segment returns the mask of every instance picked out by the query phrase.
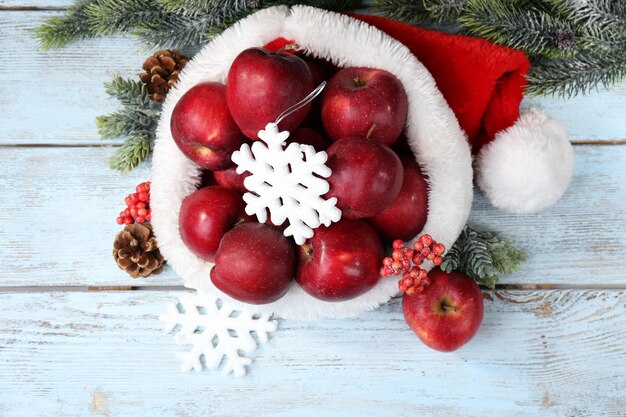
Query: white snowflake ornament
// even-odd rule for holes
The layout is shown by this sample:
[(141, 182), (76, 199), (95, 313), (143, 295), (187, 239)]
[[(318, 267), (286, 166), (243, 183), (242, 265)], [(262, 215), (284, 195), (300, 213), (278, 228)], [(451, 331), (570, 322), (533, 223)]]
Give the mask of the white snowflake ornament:
[(190, 350), (177, 352), (177, 356), (182, 360), (181, 369), (186, 372), (193, 370), (203, 371), (202, 358), (207, 369), (217, 369), (223, 362), (222, 373), (226, 375), (232, 372), (237, 378), (246, 375), (246, 366), (252, 364), (252, 359), (248, 356), (257, 349), (257, 340), (251, 335), (255, 333), (259, 344), (267, 342), (269, 333), (276, 331), (278, 322), (271, 319), (270, 315), (238, 310), (217, 296), (202, 292), (196, 293), (186, 293), (180, 296), (178, 302), (168, 304), (166, 312), (158, 317), (165, 325), (165, 332), (175, 332), (174, 340), (177, 345), (192, 345)]
[(336, 207), (337, 199), (333, 197), (325, 200), (322, 196), (330, 190), (327, 179), (331, 174), (331, 170), (325, 164), (328, 157), (325, 151), (317, 152), (312, 146), (292, 143), (285, 148), (285, 142), (289, 135), (287, 131), (279, 131), (277, 123), (270, 123), (258, 134), (260, 141), (256, 141), (250, 146), (246, 144), (232, 154), (232, 159), (237, 166), (236, 171), (240, 174), (247, 171), (251, 174), (244, 181), (244, 185), (249, 191), (242, 196), (246, 204), (246, 214), (255, 215), (261, 223), (266, 222), (268, 210), (273, 224), (281, 226), (287, 219), (290, 225), (283, 231), (286, 237), (292, 236), (297, 244), (302, 244), (314, 234), (313, 230), (323, 224), (327, 226), (341, 219), (341, 211)]

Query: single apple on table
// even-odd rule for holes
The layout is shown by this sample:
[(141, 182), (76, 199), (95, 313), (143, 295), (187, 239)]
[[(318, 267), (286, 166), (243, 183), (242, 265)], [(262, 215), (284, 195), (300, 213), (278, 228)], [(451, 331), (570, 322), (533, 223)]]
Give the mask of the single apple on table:
[[(263, 48), (249, 48), (240, 53), (233, 62), (227, 76), (226, 87), (226, 97), (229, 109), (234, 119), (244, 134), (250, 139), (257, 140), (259, 131), (265, 128), (268, 123), (274, 122), (281, 113), (307, 96), (313, 89), (312, 75), (306, 63), (299, 57), (293, 54), (280, 52), (272, 52)], [(280, 130), (292, 132), (296, 130), (306, 117), (310, 107), (310, 103), (280, 122), (279, 126)]]
[(479, 287), (473, 279), (458, 271), (447, 273), (436, 267), (428, 275), (431, 282), (423, 291), (414, 295), (404, 295), (402, 304), (405, 320), (422, 342), (433, 349), (445, 352), (453, 351), (470, 341), (477, 332), (483, 319), (484, 309), (482, 293)]
[(316, 298), (328, 301), (342, 301), (354, 298), (368, 291), (378, 282), (380, 266), (383, 258), (383, 249), (379, 239), (374, 230), (362, 220), (353, 220), (343, 219), (327, 227), (323, 226), (316, 229), (314, 236), (299, 247), (299, 261), (296, 276), (296, 280), (305, 291)]
[(332, 140), (336, 141), (346, 137), (369, 137), (389, 146), (399, 137), (403, 130), (407, 119), (408, 105), (407, 95), (400, 81), (390, 72), (380, 69), (357, 67), (348, 67), (337, 72), (329, 81), (323, 93), (321, 104), (321, 115), (324, 128)]
[(390, 242), (396, 239), (406, 241), (415, 237), (423, 228), (428, 216), (428, 185), (420, 168), (413, 156), (401, 156), (401, 160), (403, 167), (403, 182), (400, 192), (394, 201), (380, 213), (368, 219), (368, 223), (377, 231), (383, 240)]
[(278, 300), (287, 292), (293, 281), (296, 261), (293, 243), (278, 230), (268, 225), (257, 223), (246, 223), (231, 230), (223, 236), (215, 258), (215, 264), (210, 273), (211, 280), (218, 289), (237, 300), (253, 304), (265, 304)]
[(220, 241), (226, 232), (237, 225), (252, 220), (245, 212), (245, 203), (240, 194), (235, 191), (216, 186), (209, 186), (200, 189), (187, 196), (182, 202), (179, 214), (179, 230), (182, 241), (192, 253), (205, 260), (212, 261), (218, 249)]
[(374, 216), (383, 211), (398, 195), (402, 187), (403, 175), (402, 163), (397, 155), (388, 147), (372, 139), (358, 138), (345, 138), (334, 143), (327, 150), (328, 155), (327, 166), (333, 171), (328, 180), (330, 188), (325, 197), (337, 197), (337, 207), (342, 210), (343, 218), (354, 219)]
[(225, 169), (232, 165), (231, 154), (243, 144), (244, 138), (239, 128), (230, 114), (226, 102), (226, 90), (223, 84), (211, 82), (195, 85), (178, 101), (172, 113), (170, 127), (172, 136), (181, 151), (189, 158), (201, 167), (211, 170), (218, 170)]

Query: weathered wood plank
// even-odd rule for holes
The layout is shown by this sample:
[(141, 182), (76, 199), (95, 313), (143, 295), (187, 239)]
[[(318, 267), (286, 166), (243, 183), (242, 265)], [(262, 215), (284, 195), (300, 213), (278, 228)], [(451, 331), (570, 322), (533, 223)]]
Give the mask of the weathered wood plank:
[(136, 75), (140, 72), (145, 54), (138, 52), (138, 43), (131, 39), (118, 37), (83, 41), (67, 48), (45, 52), (41, 51), (31, 31), (47, 18), (61, 15), (58, 11), (41, 12), (0, 12), (0, 45), (6, 56), (19, 57), (19, 65), (4, 65), (0, 66), (0, 138), (0, 144), (72, 144), (101, 143), (95, 127), (96, 116), (112, 112), (119, 107), (115, 100), (108, 98), (104, 90), (103, 83), (111, 79), (113, 74), (119, 73), (126, 76)]
[[(122, 175), (107, 169), (107, 156), (114, 150), (107, 148), (0, 148), (0, 160), (12, 162), (0, 165), (0, 266), (0, 286), (35, 285), (85, 285), (176, 284), (181, 282), (170, 271), (149, 280), (132, 280), (117, 268), (110, 255), (112, 241), (119, 228), (115, 223), (116, 216), (123, 207), (123, 197), (133, 190), (134, 185), (148, 178), (149, 173), (145, 166), (128, 175)], [(502, 283), (531, 284), (623, 285), (626, 281), (626, 185), (622, 179), (626, 176), (626, 146), (576, 146), (576, 175), (569, 191), (555, 207), (540, 214), (523, 216), (506, 214), (490, 206), (481, 195), (477, 195), (471, 218), (471, 223), (509, 238), (527, 251), (529, 259), (515, 275), (503, 279)]]
[[(113, 73), (119, 73), (125, 76), (133, 76), (138, 73), (145, 56), (136, 40), (124, 37), (115, 37), (79, 42), (67, 48), (45, 53), (39, 50), (35, 39), (30, 31), (39, 25), (48, 17), (61, 15), (59, 11), (34, 12), (0, 11), (0, 46), (6, 56), (16, 56), (20, 59), (19, 72), (12, 65), (0, 66), (0, 109), (0, 144), (48, 143), (61, 144), (99, 143), (99, 139), (94, 124), (94, 119), (97, 115), (112, 112), (118, 105), (107, 97), (101, 84), (110, 79)], [(610, 90), (568, 100), (544, 98), (529, 100), (529, 104), (543, 107), (546, 111), (564, 122), (574, 141), (626, 139), (626, 119), (622, 116), (626, 109), (626, 82)], [(44, 4), (51, 5), (59, 4), (51, 1)]]
[(626, 283), (626, 187), (622, 179), (626, 174), (626, 146), (575, 146), (576, 157), (574, 178), (567, 192), (555, 206), (540, 213), (529, 215), (508, 214), (494, 208), (480, 194), (475, 198), (469, 222), (483, 230), (492, 230), (513, 241), (527, 252), (528, 259), (519, 272), (503, 279), (502, 283), (558, 283), (565, 282), (573, 284), (598, 283)]
[(14, 8), (66, 8), (73, 4), (73, 0), (0, 0), (0, 7), (9, 9)]
[(111, 416), (232, 415), (277, 416), (377, 416), (382, 415), (477, 416), (496, 415), (519, 416), (622, 416), (626, 408), (624, 362), (626, 355), (626, 293), (615, 291), (558, 291), (487, 293), (484, 324), (474, 340), (457, 352), (445, 354), (433, 351), (422, 345), (403, 322), (399, 300), (352, 320), (329, 320), (318, 322), (283, 321), (269, 343), (260, 349), (247, 377), (239, 380), (216, 373), (180, 374), (171, 336), (161, 333), (157, 316), (176, 294), (164, 293), (34, 294), (0, 294), (0, 414), (4, 416), (66, 416), (99, 415)]
[[(114, 149), (108, 148), (0, 148), (0, 159), (12, 163), (0, 165), (0, 277), (1, 285), (55, 285), (144, 284), (143, 280), (132, 281), (124, 272), (119, 270), (111, 255), (113, 239), (121, 227), (114, 222), (118, 214), (124, 207), (124, 197), (134, 191), (135, 185), (149, 178), (149, 169), (145, 166), (137, 169), (127, 176), (108, 169), (107, 159)], [(149, 284), (179, 282), (170, 271), (150, 279)]]

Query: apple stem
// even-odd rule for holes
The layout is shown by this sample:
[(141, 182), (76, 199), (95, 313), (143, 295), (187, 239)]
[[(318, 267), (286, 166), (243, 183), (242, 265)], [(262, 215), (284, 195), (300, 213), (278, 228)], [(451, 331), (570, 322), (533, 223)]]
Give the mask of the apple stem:
[(312, 259), (314, 250), (313, 251), (313, 247), (311, 243), (306, 243), (302, 245), (300, 245), (300, 252), (301, 256), (300, 258), (302, 262), (308, 262)]
[(365, 82), (360, 78), (359, 77), (355, 77), (353, 80), (354, 86), (356, 87), (360, 87), (365, 85)]
[(458, 311), (458, 308), (450, 303), (448, 300), (445, 299), (440, 302), (440, 309), (445, 313)]
[(378, 126), (374, 122), (370, 128), (367, 133), (366, 137), (368, 140), (376, 128)]
[(281, 53), (287, 51), (296, 51), (300, 49), (300, 47), (297, 43), (293, 43), (291, 44), (287, 44), (281, 47), (277, 52), (277, 53)]

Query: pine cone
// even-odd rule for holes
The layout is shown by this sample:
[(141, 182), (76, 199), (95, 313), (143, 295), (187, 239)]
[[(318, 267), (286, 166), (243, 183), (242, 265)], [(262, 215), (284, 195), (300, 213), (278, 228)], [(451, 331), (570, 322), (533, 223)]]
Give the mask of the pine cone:
[(132, 278), (145, 277), (162, 272), (165, 261), (158, 248), (158, 244), (152, 232), (151, 224), (131, 224), (125, 226), (123, 230), (116, 236), (114, 243), (113, 256), (120, 268), (128, 273)]
[(177, 50), (171, 50), (160, 50), (156, 52), (151, 56), (147, 58), (143, 65), (144, 73), (139, 74), (140, 80), (147, 86), (150, 100), (157, 102), (162, 102), (170, 88), (174, 86), (178, 80), (179, 74), (190, 58), (183, 55)]

